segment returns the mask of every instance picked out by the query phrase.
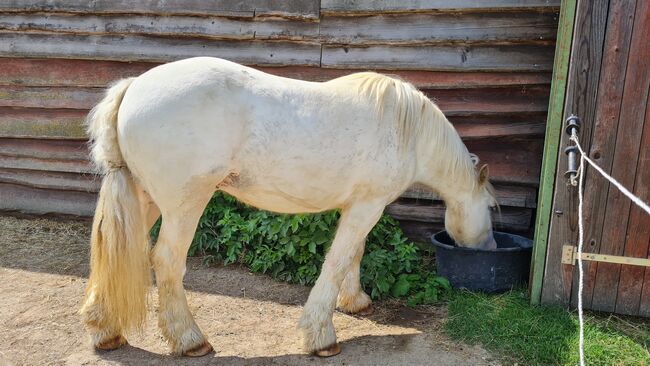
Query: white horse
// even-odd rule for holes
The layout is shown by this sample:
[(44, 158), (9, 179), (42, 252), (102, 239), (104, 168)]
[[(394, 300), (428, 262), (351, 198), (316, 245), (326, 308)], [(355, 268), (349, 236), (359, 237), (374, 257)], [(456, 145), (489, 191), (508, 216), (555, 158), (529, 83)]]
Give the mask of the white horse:
[[(457, 132), (434, 103), (408, 83), (376, 73), (359, 73), (321, 83), (296, 80), (274, 76), (218, 58), (199, 57), (158, 66), (138, 77), (118, 81), (88, 116), (88, 129), (92, 142), (92, 158), (104, 175), (92, 229), (91, 272), (81, 313), (96, 349), (115, 349), (126, 343), (125, 332), (144, 325), (152, 265), (159, 293), (159, 325), (174, 353), (199, 357), (213, 350), (190, 313), (182, 284), (187, 253), (201, 214), (216, 190), (221, 190), (254, 207), (281, 213), (302, 213), (341, 209), (338, 229), (319, 276), (306, 303), (298, 326), (303, 330), (305, 351), (325, 357), (340, 352), (331, 318), (336, 305), (350, 313), (366, 312), (372, 302), (360, 287), (359, 269), (366, 237), (387, 205), (414, 183), (426, 184), (446, 201), (445, 225), (449, 233), (460, 245), (477, 247), (491, 241), (491, 224), (489, 207), (496, 204), (485, 166), (478, 172)], [(157, 243), (151, 252), (147, 232), (162, 213), (163, 221)]]

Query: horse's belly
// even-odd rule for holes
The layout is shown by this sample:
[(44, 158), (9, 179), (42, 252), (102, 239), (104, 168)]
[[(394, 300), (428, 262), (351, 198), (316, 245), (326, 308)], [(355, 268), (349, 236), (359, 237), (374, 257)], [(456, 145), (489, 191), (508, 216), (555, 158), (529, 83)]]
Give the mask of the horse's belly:
[(397, 156), (389, 147), (379, 148), (375, 136), (370, 133), (346, 134), (344, 128), (335, 128), (330, 131), (311, 131), (294, 128), (277, 128), (253, 135), (273, 136), (265, 141), (255, 138), (247, 140), (235, 156), (234, 165), (237, 170), (237, 179), (231, 183), (219, 188), (246, 203), (265, 210), (286, 213), (318, 212), (343, 207), (352, 202), (367, 199), (379, 199), (384, 196), (389, 199), (403, 190), (409, 177), (408, 164)]
[(286, 150), (282, 152), (274, 149), (264, 149), (264, 154), (257, 154), (253, 156), (245, 156), (244, 161), (238, 160), (236, 164), (239, 168), (237, 178), (225, 186), (219, 188), (231, 194), (247, 204), (270, 211), (286, 213), (318, 212), (341, 207), (352, 197), (357, 196), (356, 191), (365, 179), (359, 174), (364, 170), (363, 165), (348, 160), (346, 164), (333, 154), (323, 151), (318, 158), (306, 151), (302, 156), (288, 155)]
[(288, 190), (257, 186), (242, 188), (233, 185), (230, 185), (219, 188), (223, 191), (233, 196), (242, 202), (257, 208), (274, 212), (283, 213), (309, 213), (320, 212), (340, 207), (341, 194), (332, 194), (328, 195), (316, 194), (308, 197)]
[(259, 156), (255, 159), (248, 159), (244, 169), (238, 171), (235, 179), (226, 182), (218, 188), (230, 194), (249, 205), (274, 212), (291, 213), (319, 212), (344, 207), (353, 201), (374, 200), (384, 197), (388, 203), (408, 185), (408, 172), (397, 166), (398, 162), (384, 157), (376, 159), (348, 159), (344, 161), (337, 158), (336, 154), (327, 154), (323, 152), (321, 159), (303, 157), (303, 159), (265, 159)]

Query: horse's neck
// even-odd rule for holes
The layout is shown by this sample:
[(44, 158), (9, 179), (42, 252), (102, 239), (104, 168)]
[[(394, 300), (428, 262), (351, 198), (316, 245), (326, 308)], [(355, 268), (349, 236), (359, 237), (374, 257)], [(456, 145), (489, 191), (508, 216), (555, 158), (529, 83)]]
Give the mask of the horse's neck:
[(429, 181), (424, 183), (430, 187), (434, 191), (441, 196), (441, 198), (447, 202), (456, 200), (465, 194), (474, 191), (474, 184), (468, 178), (468, 174), (462, 174), (458, 172), (454, 174), (448, 171), (443, 167), (432, 169), (433, 174), (429, 175)]
[(474, 167), (468, 152), (454, 128), (445, 121), (441, 128), (436, 128), (434, 134), (424, 137), (424, 141), (418, 141), (418, 181), (428, 186), (442, 197), (445, 201), (452, 200), (463, 193), (470, 192), (475, 188), (475, 180)]

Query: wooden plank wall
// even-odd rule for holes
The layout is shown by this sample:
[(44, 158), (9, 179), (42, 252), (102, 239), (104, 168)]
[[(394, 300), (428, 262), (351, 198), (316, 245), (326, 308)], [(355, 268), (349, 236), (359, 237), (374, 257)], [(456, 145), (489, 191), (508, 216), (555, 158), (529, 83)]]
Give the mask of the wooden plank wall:
[[(353, 72), (370, 69), (397, 75), (411, 82), (436, 101), (462, 135), (469, 149), (489, 165), (503, 210), (494, 218), (498, 228), (530, 234), (535, 208), (559, 6), (559, 0), (517, 0), (457, 1), (417, 0), (384, 2), (339, 0), (276, 1), (254, 0), (204, 2), (193, 0), (84, 1), (76, 0), (0, 0), (0, 209), (90, 215), (98, 185), (88, 163), (82, 119), (99, 98), (107, 84), (116, 79), (136, 75), (161, 63), (197, 55), (222, 57), (278, 75), (316, 81), (326, 80)], [(387, 209), (401, 221), (410, 235), (422, 239), (442, 225), (443, 207), (430, 193), (416, 187)]]
[[(565, 113), (579, 115), (582, 119), (581, 142), (592, 159), (623, 184), (646, 201), (650, 200), (649, 159), (650, 119), (648, 99), (650, 84), (650, 56), (645, 35), (650, 24), (650, 2), (638, 0), (600, 0), (596, 1), (579, 1)], [(649, 258), (650, 218), (644, 214), (614, 187), (609, 185), (595, 170), (587, 169), (584, 204), (585, 230), (585, 252), (644, 258)], [(625, 314), (650, 316), (650, 271), (640, 267), (586, 261), (584, 265), (585, 279), (583, 302), (585, 308)], [(577, 188), (566, 185), (565, 179), (559, 179), (556, 185), (553, 209), (556, 213), (551, 220), (550, 236), (541, 302), (576, 306), (578, 284), (577, 267), (560, 264), (562, 245), (577, 243)], [(558, 178), (566, 169), (566, 158), (562, 153), (558, 161)], [(568, 146), (567, 136), (563, 136), (562, 146)]]

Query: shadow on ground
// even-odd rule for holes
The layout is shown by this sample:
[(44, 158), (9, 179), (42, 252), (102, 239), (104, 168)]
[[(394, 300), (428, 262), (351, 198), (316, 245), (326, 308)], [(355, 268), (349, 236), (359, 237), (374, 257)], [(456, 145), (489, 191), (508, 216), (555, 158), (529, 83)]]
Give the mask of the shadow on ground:
[[(483, 349), (455, 343), (440, 332), (446, 313), (445, 307), (430, 307), (413, 310), (396, 301), (386, 301), (376, 304), (377, 313), (366, 319), (336, 312), (334, 321), (343, 350), (341, 355), (327, 359), (315, 358), (302, 353), (301, 336), (295, 326), (309, 292), (307, 287), (277, 282), (266, 276), (252, 274), (240, 267), (205, 267), (199, 258), (189, 258), (185, 282), (189, 303), (198, 323), (217, 350), (217, 354), (197, 359), (178, 358), (167, 354), (168, 348), (155, 324), (155, 308), (144, 332), (128, 336), (131, 345), (115, 351), (96, 353), (91, 348), (77, 314), (88, 274), (88, 257), (89, 223), (46, 219), (29, 219), (0, 216), (0, 310), (0, 361), (10, 364), (48, 364), (201, 365), (212, 364), (235, 365), (302, 365), (308, 363), (327, 365), (433, 364), (442, 365), (485, 365), (495, 363)], [(151, 302), (157, 302), (154, 291)]]
[[(90, 222), (61, 219), (5, 216), (0, 218), (0, 267), (17, 269), (26, 271), (87, 278), (89, 271), (89, 250)], [(188, 271), (184, 280), (186, 290), (204, 293), (274, 302), (283, 305), (291, 305), (302, 306), (308, 297), (310, 288), (305, 286), (291, 285), (274, 280), (264, 274), (255, 274), (248, 272), (246, 268), (235, 264), (225, 267), (219, 265), (205, 266), (201, 257), (188, 258), (187, 265)], [(384, 322), (415, 326), (422, 322), (428, 323), (436, 318), (446, 317), (445, 307), (428, 307), (424, 310), (416, 310), (404, 306), (399, 301), (384, 301), (378, 311), (380, 316), (374, 318)]]
[[(181, 364), (190, 366), (195, 365), (302, 365), (307, 364), (316, 365), (349, 364), (380, 364), (382, 360), (396, 360), (390, 355), (399, 352), (406, 352), (411, 347), (417, 346), (414, 334), (388, 337), (393, 339), (388, 340), (386, 336), (363, 336), (342, 343), (341, 345), (344, 353), (337, 357), (324, 359), (299, 353), (276, 356), (258, 357), (221, 356), (214, 353), (204, 357), (190, 359), (176, 356), (159, 354), (128, 345), (120, 352), (104, 352), (99, 355), (102, 359), (122, 365), (141, 365), (143, 360), (150, 360), (153, 365), (176, 365)], [(428, 364), (430, 358), (426, 355), (418, 355), (418, 358), (410, 357), (405, 357), (404, 361), (410, 364)], [(372, 350), (377, 347), (390, 345), (392, 343), (400, 344), (401, 348), (390, 347), (379, 350)]]

